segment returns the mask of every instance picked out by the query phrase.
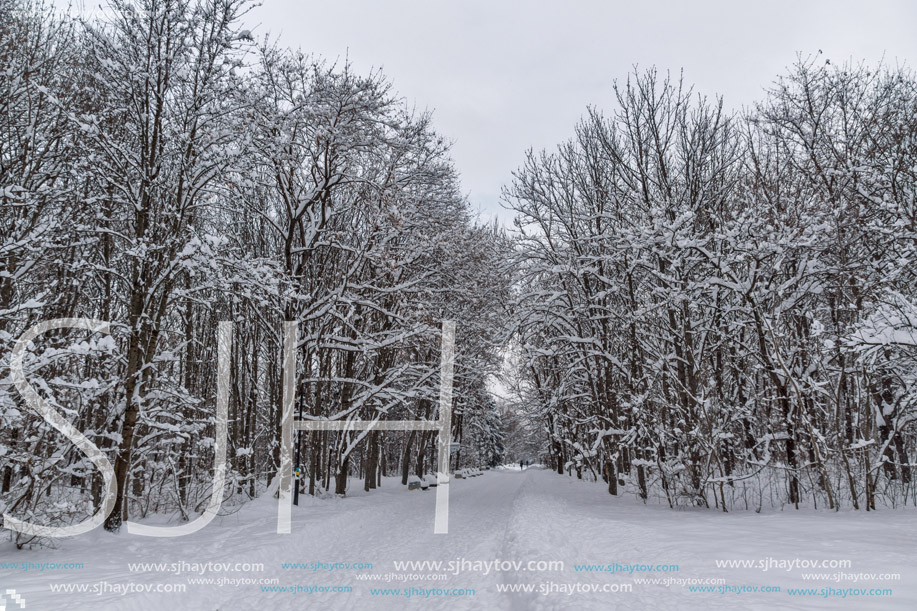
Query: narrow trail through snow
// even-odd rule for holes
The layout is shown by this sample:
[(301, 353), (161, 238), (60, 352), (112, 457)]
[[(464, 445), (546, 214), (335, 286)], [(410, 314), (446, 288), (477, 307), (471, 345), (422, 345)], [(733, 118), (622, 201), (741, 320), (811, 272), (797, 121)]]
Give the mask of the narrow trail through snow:
[[(5, 541), (0, 548), (0, 560), (7, 562), (83, 562), (83, 570), (9, 571), (0, 574), (0, 586), (17, 590), (28, 603), (27, 611), (58, 610), (65, 599), (68, 611), (122, 609), (179, 611), (320, 609), (502, 609), (511, 610), (612, 609), (917, 609), (917, 511), (816, 513), (790, 511), (761, 514), (739, 512), (724, 514), (709, 510), (674, 511), (662, 506), (644, 505), (630, 496), (610, 498), (600, 484), (589, 484), (538, 469), (492, 471), (474, 479), (452, 480), (449, 535), (433, 535), (434, 491), (408, 491), (395, 479), (385, 479), (382, 488), (367, 494), (360, 490), (343, 499), (317, 500), (307, 497), (293, 512), (293, 533), (276, 535), (276, 500), (262, 497), (190, 536), (173, 539), (153, 539), (96, 532), (60, 543), (57, 550), (18, 551)], [(716, 560), (765, 559), (789, 560), (787, 549), (798, 559), (852, 561), (845, 573), (899, 573), (901, 580), (863, 583), (805, 580), (803, 574), (838, 572), (833, 569), (716, 568)], [(263, 563), (264, 571), (209, 571), (197, 575), (169, 570), (131, 570), (130, 563), (183, 563), (204, 565), (208, 563)], [(634, 581), (652, 579), (724, 579), (729, 586), (780, 586), (781, 592), (753, 593), (692, 592), (686, 585)], [(886, 598), (790, 596), (788, 588), (825, 588), (890, 587), (895, 593)], [(185, 593), (148, 592), (119, 595), (111, 585), (185, 584)], [(576, 570), (576, 565), (678, 565), (667, 572)], [(372, 590), (473, 588), (473, 596), (383, 594)], [(275, 579), (288, 591), (264, 591), (260, 584), (230, 585), (229, 579)], [(102, 589), (106, 592), (52, 593), (49, 584), (87, 584)], [(372, 563), (372, 569), (343, 568), (311, 570), (311, 563)], [(443, 570), (419, 566), (396, 571), (395, 561), (442, 561)], [(529, 562), (563, 561), (563, 570), (529, 570)], [(565, 592), (608, 586), (630, 585), (631, 592)], [(352, 592), (290, 592), (295, 588), (351, 587)], [(491, 562), (517, 563), (512, 570), (495, 570)], [(500, 592), (508, 587), (531, 587), (533, 591)], [(283, 563), (302, 563), (306, 569), (284, 569)], [(213, 578), (214, 584), (189, 583), (189, 579)], [(406, 579), (446, 574), (445, 579)]]

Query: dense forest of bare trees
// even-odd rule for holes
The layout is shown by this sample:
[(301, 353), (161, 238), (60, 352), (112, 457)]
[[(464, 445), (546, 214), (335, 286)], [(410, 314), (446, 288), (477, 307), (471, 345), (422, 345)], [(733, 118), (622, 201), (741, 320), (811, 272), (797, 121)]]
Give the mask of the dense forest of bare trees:
[[(84, 318), (110, 322), (111, 335), (59, 328), (34, 339), (24, 352), (24, 374), (37, 393), (111, 460), (119, 493), (105, 528), (160, 512), (191, 520), (213, 495), (218, 322), (233, 322), (225, 511), (276, 489), (281, 456), (284, 321), (297, 321), (295, 417), (336, 420), (436, 420), (441, 321), (457, 322), (453, 439), (461, 444), (454, 464), (489, 465), (541, 455), (555, 471), (606, 483), (610, 494), (728, 510), (786, 506), (840, 509), (917, 504), (917, 195), (917, 78), (908, 68), (830, 65), (819, 56), (799, 61), (751, 108), (739, 113), (695, 94), (682, 80), (649, 69), (619, 82), (605, 112), (590, 108), (569, 140), (550, 152), (530, 152), (505, 189), (503, 201), (516, 217), (514, 231), (480, 223), (471, 214), (444, 138), (397, 94), (384, 76), (287, 50), (242, 28), (248, 0), (110, 0), (103, 14), (79, 20), (32, 0), (0, 0), (0, 513), (47, 525), (65, 525), (92, 515), (102, 499), (103, 477), (83, 452), (24, 402), (12, 379), (10, 356), (18, 338), (42, 320)], [(298, 431), (293, 448), (302, 495), (346, 494), (355, 481), (372, 491), (386, 475), (407, 479), (436, 470), (435, 431)], [(489, 387), (503, 369), (511, 397), (501, 405)]]
[[(9, 354), (17, 338), (38, 321), (77, 317), (111, 321), (111, 337), (79, 331), (50, 332), (33, 341), (25, 355), (25, 374), (32, 386), (112, 460), (119, 494), (105, 527), (117, 531), (123, 519), (163, 511), (189, 518), (206, 506), (213, 486), (217, 322), (233, 321), (226, 508), (267, 491), (279, 465), (282, 323), (297, 320), (297, 418), (358, 419), (436, 419), (441, 320), (458, 320), (453, 437), (464, 444), (456, 460), (474, 464), (500, 461), (503, 441), (486, 379), (500, 367), (499, 340), (510, 283), (505, 268), (509, 244), (497, 229), (476, 223), (461, 193), (445, 140), (432, 129), (429, 115), (411, 110), (381, 74), (357, 75), (348, 64), (332, 64), (255, 39), (238, 24), (250, 5), (239, 0), (112, 0), (101, 18), (77, 21), (28, 0), (0, 0), (0, 386), (0, 510), (21, 519), (54, 526), (82, 519), (98, 506), (103, 480), (81, 451), (24, 404), (9, 378)], [(427, 473), (435, 467), (434, 432), (301, 432), (295, 446), (304, 494), (346, 493), (349, 477), (361, 477), (367, 489), (375, 488), (383, 474)]]
[(818, 56), (801, 60), (769, 89), (762, 102), (740, 114), (726, 112), (722, 102), (696, 96), (681, 80), (652, 71), (637, 72), (616, 87), (617, 98), (609, 115), (594, 108), (576, 127), (575, 136), (552, 152), (531, 153), (504, 195), (516, 216), (521, 289), (516, 306), (519, 356), (517, 390), (527, 411), (542, 422), (550, 439), (548, 458), (556, 470), (607, 482), (611, 495), (627, 491), (669, 503), (757, 509), (782, 505), (866, 508), (917, 502), (913, 468), (917, 442), (913, 421), (917, 414), (917, 81), (909, 69), (854, 65), (834, 66)]

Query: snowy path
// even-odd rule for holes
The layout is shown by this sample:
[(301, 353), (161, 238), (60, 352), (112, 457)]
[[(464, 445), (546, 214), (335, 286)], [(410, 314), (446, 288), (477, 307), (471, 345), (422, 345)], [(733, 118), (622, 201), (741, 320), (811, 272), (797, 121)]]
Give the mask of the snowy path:
[[(449, 535), (433, 535), (434, 492), (407, 491), (394, 480), (386, 480), (382, 489), (366, 495), (361, 490), (345, 499), (318, 501), (308, 498), (294, 512), (292, 535), (276, 535), (276, 502), (264, 498), (190, 536), (173, 539), (149, 539), (123, 534), (116, 537), (100, 531), (60, 543), (58, 550), (18, 551), (7, 542), (0, 544), (0, 566), (5, 562), (84, 563), (82, 570), (0, 570), (0, 589), (14, 588), (27, 602), (26, 611), (110, 609), (223, 610), (346, 609), (694, 609), (917, 609), (917, 512), (773, 513), (769, 514), (680, 511), (637, 503), (632, 497), (610, 498), (599, 484), (587, 484), (537, 469), (488, 472), (474, 480), (453, 480)], [(727, 587), (781, 587), (780, 593), (691, 592), (687, 585), (640, 583), (635, 580), (664, 579), (724, 579)], [(849, 568), (806, 568), (717, 568), (716, 560), (758, 560), (768, 558), (780, 561), (853, 561)], [(892, 596), (790, 596), (788, 588), (892, 588)], [(899, 573), (899, 581), (834, 582), (803, 579), (804, 573)], [(678, 565), (666, 571), (577, 571), (575, 565)], [(460, 596), (384, 594), (373, 589), (471, 589), (475, 595)], [(134, 587), (176, 584), (187, 586), (184, 593), (149, 592), (121, 595), (112, 589), (129, 584)], [(394, 561), (455, 561), (461, 570), (419, 568), (396, 570)], [(262, 562), (265, 570), (202, 570), (189, 564)], [(181, 574), (172, 568), (132, 572), (129, 563), (186, 563)], [(343, 568), (311, 570), (311, 563), (372, 563), (372, 569)], [(270, 592), (256, 584), (230, 585), (228, 579), (280, 579)], [(51, 593), (49, 584), (88, 584), (87, 592)], [(427, 576), (448, 573), (446, 580), (384, 581), (393, 575)], [(302, 589), (344, 586), (352, 592), (275, 591), (298, 586)], [(633, 591), (565, 593), (571, 588), (622, 588)], [(482, 563), (496, 560), (522, 564), (502, 572)], [(224, 579), (224, 585), (189, 583), (187, 578)], [(532, 593), (499, 591), (518, 584), (534, 586)], [(282, 569), (282, 563), (305, 563), (306, 570)], [(563, 570), (533, 563), (563, 561)]]

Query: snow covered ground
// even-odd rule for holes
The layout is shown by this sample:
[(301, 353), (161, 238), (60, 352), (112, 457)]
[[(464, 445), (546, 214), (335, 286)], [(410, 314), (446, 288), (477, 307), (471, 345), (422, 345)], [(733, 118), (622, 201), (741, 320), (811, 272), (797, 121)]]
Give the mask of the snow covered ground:
[[(0, 543), (0, 594), (11, 588), (21, 596), (26, 610), (163, 609), (167, 610), (422, 609), (917, 609), (917, 511), (722, 513), (711, 510), (674, 511), (662, 506), (645, 506), (631, 497), (610, 498), (601, 485), (585, 483), (536, 468), (489, 471), (480, 477), (452, 481), (449, 535), (433, 535), (434, 492), (403, 488), (397, 480), (384, 480), (382, 489), (366, 494), (358, 490), (344, 499), (317, 500), (308, 497), (293, 511), (293, 534), (276, 535), (276, 501), (265, 497), (187, 537), (156, 539), (97, 531), (59, 543), (58, 548), (18, 551), (8, 542)], [(857, 595), (851, 591), (891, 588), (891, 595)], [(741, 561), (752, 565), (744, 568), (729, 567), (723, 561)], [(396, 565), (395, 562), (439, 562), (443, 565)], [(898, 574), (900, 579), (881, 579), (863, 574)], [(51, 567), (47, 564), (82, 563), (82, 568)], [(143, 589), (185, 589), (181, 592), (136, 592)], [(7, 610), (20, 608), (7, 596)], [(813, 590), (808, 594), (792, 594), (796, 588)], [(823, 566), (804, 568), (809, 561)]]

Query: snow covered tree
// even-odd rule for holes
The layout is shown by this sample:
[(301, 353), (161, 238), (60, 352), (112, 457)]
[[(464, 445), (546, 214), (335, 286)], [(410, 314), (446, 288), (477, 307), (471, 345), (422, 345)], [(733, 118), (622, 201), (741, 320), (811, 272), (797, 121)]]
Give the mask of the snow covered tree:
[(742, 117), (724, 113), (721, 102), (694, 98), (681, 84), (648, 71), (617, 87), (617, 107), (610, 119), (593, 109), (577, 127), (575, 137), (552, 153), (530, 154), (505, 196), (517, 215), (517, 257), (522, 276), (516, 307), (516, 329), (521, 351), (519, 401), (545, 424), (554, 468), (605, 479), (614, 495), (621, 480), (645, 500), (654, 489), (671, 504), (686, 502), (723, 507), (810, 502), (837, 509), (843, 502), (874, 509), (880, 476), (884, 502), (897, 503), (907, 494), (913, 448), (911, 332), (914, 166), (914, 76), (904, 69), (817, 65), (817, 58), (801, 62), (769, 92), (767, 99)]

